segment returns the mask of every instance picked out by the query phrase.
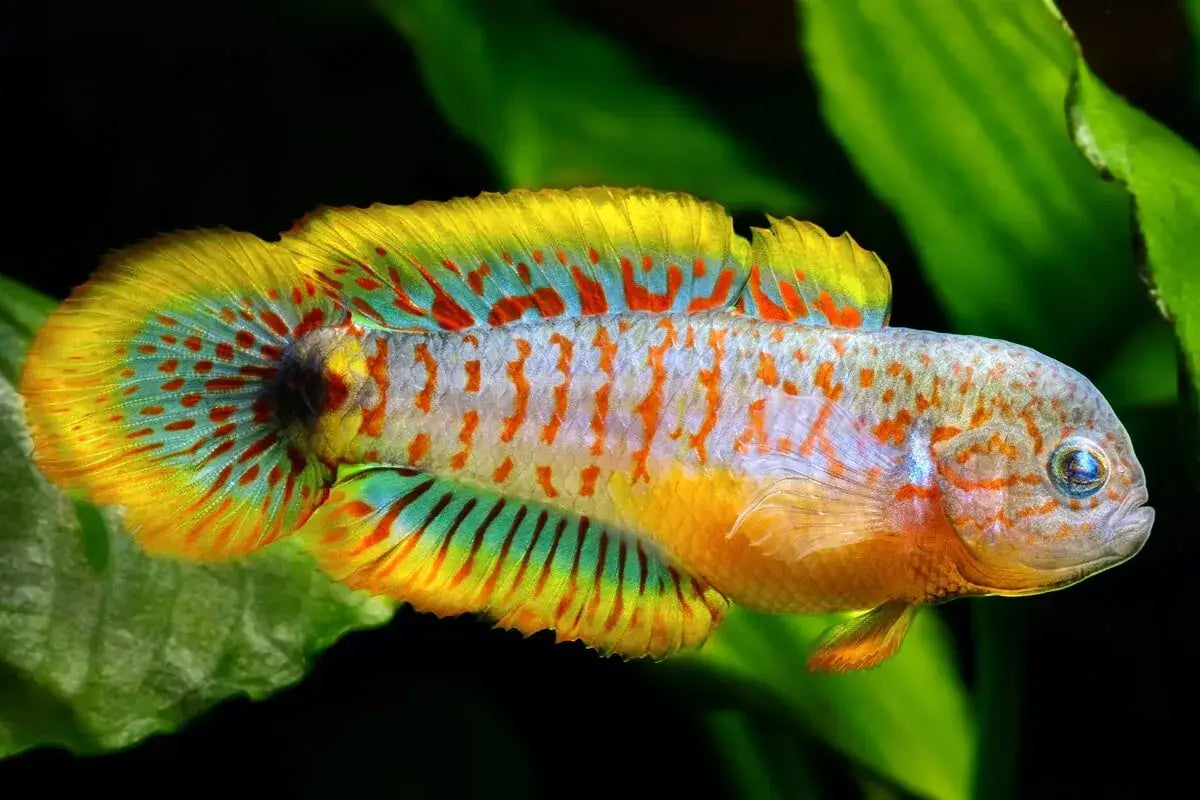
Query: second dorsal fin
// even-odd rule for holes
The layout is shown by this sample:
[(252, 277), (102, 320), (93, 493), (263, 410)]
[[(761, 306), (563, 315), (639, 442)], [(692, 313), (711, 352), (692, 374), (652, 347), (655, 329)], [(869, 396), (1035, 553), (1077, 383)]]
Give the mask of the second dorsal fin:
[(833, 238), (815, 224), (789, 218), (780, 220), (769, 217), (770, 228), (754, 229), (748, 279), (737, 307), (745, 313), (770, 320), (795, 322), (799, 324), (854, 328), (877, 329), (887, 326), (891, 305), (891, 285), (889, 273), (877, 255), (860, 247), (847, 233)]
[(284, 244), (297, 256), (302, 270), (345, 298), (352, 311), (377, 325), (405, 329), (452, 330), (501, 325), (525, 319), (632, 312), (682, 313), (731, 307), (745, 281), (749, 242), (733, 233), (731, 220), (721, 207), (686, 195), (638, 189), (583, 188), (570, 190), (516, 191), (437, 203), (318, 210), (284, 236)]

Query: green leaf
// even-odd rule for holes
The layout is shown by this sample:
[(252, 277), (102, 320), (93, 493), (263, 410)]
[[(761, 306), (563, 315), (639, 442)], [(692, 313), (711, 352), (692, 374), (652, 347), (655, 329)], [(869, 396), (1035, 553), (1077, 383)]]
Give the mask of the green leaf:
[(880, 775), (910, 791), (931, 798), (967, 798), (974, 766), (975, 730), (947, 634), (934, 613), (920, 613), (898, 655), (874, 670), (838, 675), (813, 675), (804, 668), (808, 651), (818, 636), (838, 619), (833, 616), (767, 615), (736, 609), (706, 646), (688, 658), (731, 678), (753, 684), (769, 692), (812, 731)]
[(0, 376), (15, 385), (18, 379), (21, 364), (29, 341), (45, 316), (55, 305), (53, 299), (0, 274)]
[(1106, 87), (1088, 68), (1081, 56), (1077, 62), (1069, 113), (1074, 141), (1100, 173), (1119, 181), (1134, 198), (1137, 221), (1144, 244), (1148, 276), (1153, 285), (1153, 293), (1164, 316), (1172, 321), (1197, 392), (1200, 398), (1200, 269), (1196, 268), (1200, 246), (1200, 153), (1158, 122), (1135, 109)]
[(824, 116), (869, 185), (893, 207), (920, 256), (922, 268), (958, 331), (1010, 339), (1063, 359), (1092, 354), (1117, 319), (1139, 316), (1139, 308), (1127, 299), (1138, 292), (1132, 261), (1126, 197), (1098, 179), (1066, 136), (1062, 111), (1074, 62), (1072, 46), (1038, 0), (854, 0), (811, 0), (801, 3), (804, 43), (819, 89)]
[(392, 616), (390, 604), (352, 592), (321, 575), (309, 557), (288, 540), (236, 564), (200, 565), (143, 555), (121, 530), (118, 514), (69, 498), (45, 480), (30, 461), (31, 446), (12, 372), (50, 301), (4, 278), (0, 295), (0, 454), (0, 531), (0, 757), (43, 744), (59, 744), (87, 754), (126, 747), (154, 733), (170, 731), (227, 697), (243, 694), (259, 699), (302, 678), (314, 654), (351, 629), (380, 625)]
[(428, 86), (450, 122), (464, 136), (479, 146), (491, 159), (504, 186), (529, 188), (603, 184), (682, 190), (736, 206), (793, 214), (812, 205), (796, 188), (774, 177), (686, 97), (654, 81), (620, 45), (564, 16), (545, 0), (512, 0), (500, 4), (485, 0), (377, 0), (377, 5), (410, 41)]

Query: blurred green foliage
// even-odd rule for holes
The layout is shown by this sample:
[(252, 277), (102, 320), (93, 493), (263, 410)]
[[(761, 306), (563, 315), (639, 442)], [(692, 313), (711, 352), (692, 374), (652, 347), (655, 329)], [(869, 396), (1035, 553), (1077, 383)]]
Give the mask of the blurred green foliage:
[(532, 188), (586, 185), (642, 186), (681, 190), (734, 205), (792, 214), (809, 206), (801, 188), (786, 184), (755, 164), (755, 157), (686, 97), (654, 81), (619, 44), (569, 19), (546, 0), (494, 3), (465, 0), (378, 0), (379, 9), (405, 34), (417, 57), (429, 88), (451, 124), (486, 151), (504, 186)]
[[(1021, 341), (1090, 371), (1118, 407), (1170, 404), (1175, 398), (1175, 340), (1200, 375), (1200, 281), (1189, 259), (1200, 242), (1200, 158), (1190, 146), (1118, 98), (1091, 74), (1052, 5), (1036, 0), (842, 0), (807, 0), (799, 4), (800, 43), (817, 87), (823, 119), (871, 190), (895, 212), (955, 330)], [(0, 277), (0, 502), (7, 511), (0, 533), (0, 756), (48, 742), (91, 753), (127, 746), (154, 732), (168, 731), (232, 694), (262, 697), (301, 678), (312, 655), (350, 629), (381, 624), (391, 607), (338, 588), (316, 573), (305, 555), (285, 543), (235, 566), (196, 566), (145, 558), (128, 542), (114, 513), (74, 501), (47, 484), (32, 467), (14, 384), (28, 339), (51, 304), (38, 294)], [(641, 185), (684, 190), (741, 208), (816, 218), (836, 187), (780, 179), (741, 138), (683, 92), (662, 82), (626, 47), (546, 0), (376, 0), (378, 9), (411, 44), (431, 94), (455, 129), (487, 155), (502, 186)], [(923, 612), (898, 658), (871, 672), (835, 677), (806, 674), (805, 652), (831, 618), (769, 616), (737, 610), (703, 650), (656, 668), (664, 692), (694, 686), (696, 712), (736, 789), (745, 797), (815, 797), (816, 755), (832, 747), (867, 794), (906, 792), (937, 798), (1011, 794), (1013, 659), (1019, 659), (1019, 637), (1001, 602), (979, 605), (974, 634), (981, 644), (974, 697), (965, 687), (938, 615)], [(1131, 196), (1159, 306), (1174, 322), (1173, 334), (1142, 298), (1129, 215)], [(510, 790), (528, 786), (528, 772), (513, 764)]]

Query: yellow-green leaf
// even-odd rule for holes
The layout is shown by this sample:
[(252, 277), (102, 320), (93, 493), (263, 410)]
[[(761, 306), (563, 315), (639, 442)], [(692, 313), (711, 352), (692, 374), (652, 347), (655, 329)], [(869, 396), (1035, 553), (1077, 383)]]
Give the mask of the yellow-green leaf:
[(1121, 183), (1134, 199), (1138, 226), (1144, 243), (1148, 276), (1153, 285), (1153, 293), (1164, 316), (1172, 322), (1196, 387), (1196, 394), (1200, 397), (1200, 153), (1179, 137), (1117, 96), (1090, 71), (1081, 56), (1077, 63), (1070, 110), (1071, 128), (1076, 144), (1101, 173)]
[(968, 797), (974, 764), (975, 728), (946, 632), (933, 612), (919, 615), (898, 655), (874, 670), (835, 675), (809, 674), (805, 666), (808, 650), (820, 634), (838, 619), (833, 616), (766, 615), (736, 609), (704, 648), (690, 658), (733, 679), (752, 683), (768, 691), (815, 733), (883, 777), (921, 796), (948, 799)]
[(1067, 360), (1092, 350), (1120, 317), (1124, 326), (1146, 312), (1127, 300), (1139, 291), (1133, 269), (1126, 197), (1097, 178), (1067, 137), (1062, 113), (1075, 56), (1071, 44), (1037, 0), (808, 0), (801, 2), (803, 43), (819, 88), (824, 116), (869, 185), (895, 210), (919, 254), (922, 268), (959, 331), (1014, 340)]

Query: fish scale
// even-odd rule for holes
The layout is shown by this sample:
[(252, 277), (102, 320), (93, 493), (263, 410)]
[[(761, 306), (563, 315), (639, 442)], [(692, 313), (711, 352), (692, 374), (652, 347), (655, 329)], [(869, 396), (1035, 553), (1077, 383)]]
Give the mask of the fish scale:
[(809, 656), (813, 669), (871, 667), (896, 652), (918, 607), (962, 595), (1034, 593), (1068, 585), (1136, 554), (1153, 524), (1143, 475), (1121, 422), (1086, 377), (1032, 350), (1005, 342), (890, 327), (890, 278), (878, 257), (809, 223), (774, 219), (744, 240), (720, 207), (679, 194), (599, 188), (496, 195), (403, 207), (317, 210), (274, 243), (227, 231), (176, 234), (118, 254), (54, 313), (35, 341), (22, 380), (39, 464), (54, 480), (123, 506), (141, 544), (149, 550), (198, 559), (224, 559), (296, 534), (332, 578), (439, 614), (478, 613), (525, 634), (547, 629), (605, 652), (659, 657), (703, 642), (733, 603), (769, 612), (868, 611), (831, 629)]

